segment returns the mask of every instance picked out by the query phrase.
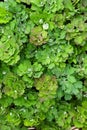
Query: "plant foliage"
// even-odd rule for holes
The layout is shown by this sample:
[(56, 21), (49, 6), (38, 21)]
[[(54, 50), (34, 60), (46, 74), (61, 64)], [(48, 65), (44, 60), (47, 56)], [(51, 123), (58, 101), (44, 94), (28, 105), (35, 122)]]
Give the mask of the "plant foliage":
[(0, 3), (0, 130), (27, 130), (33, 127), (39, 130), (70, 130), (74, 127), (83, 130), (87, 130), (87, 0), (2, 0)]

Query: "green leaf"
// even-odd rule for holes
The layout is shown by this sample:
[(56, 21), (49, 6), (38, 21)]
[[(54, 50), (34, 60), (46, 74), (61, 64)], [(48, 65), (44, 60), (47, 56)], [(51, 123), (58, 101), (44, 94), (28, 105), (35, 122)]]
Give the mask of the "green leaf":
[(7, 96), (3, 96), (0, 100), (0, 104), (4, 107), (6, 107), (10, 106), (13, 100), (12, 98)]
[(12, 130), (10, 129), (12, 128), (7, 125), (2, 125), (1, 127), (0, 125), (0, 129), (3, 130)]
[(33, 64), (33, 70), (36, 72), (41, 70), (42, 69), (42, 65), (36, 62)]
[(60, 9), (62, 10), (64, 8), (63, 4), (63, 0), (57, 0), (57, 10), (61, 10)]
[(68, 81), (70, 81), (72, 83), (76, 82), (76, 78), (73, 76), (68, 76), (67, 79), (68, 77)]
[(82, 102), (82, 106), (86, 109), (87, 109), (87, 100), (85, 100)]
[(30, 36), (30, 43), (31, 43), (37, 46), (40, 45), (44, 44), (48, 41), (48, 37), (47, 33), (48, 35), (47, 31), (43, 30), (40, 26), (36, 26), (38, 27), (34, 27), (31, 31)]
[(21, 76), (27, 74), (28, 74), (29, 77), (31, 77), (33, 72), (32, 67), (30, 61), (26, 60), (23, 60), (18, 66), (17, 70), (16, 70), (18, 75)]
[(65, 100), (69, 100), (73, 97), (71, 95), (67, 94), (65, 96)]
[(33, 119), (25, 119), (24, 121), (24, 125), (30, 127), (28, 126), (32, 127), (33, 127), (33, 126), (38, 124), (38, 120), (36, 119), (37, 120)]
[(8, 95), (9, 96), (14, 98), (14, 99), (21, 96), (21, 94), (22, 96), (25, 90), (25, 85), (23, 81), (18, 79), (13, 73), (9, 73), (7, 74), (6, 74), (3, 80), (3, 84), (5, 85), (3, 89), (4, 94)]
[(9, 22), (12, 18), (12, 14), (5, 9), (0, 7), (0, 24), (4, 24), (3, 23), (5, 24)]
[(74, 121), (74, 125), (78, 128), (82, 128), (83, 126), (83, 124), (82, 123), (78, 121)]
[(15, 125), (16, 126), (18, 126), (20, 123), (21, 122), (20, 117), (16, 112), (12, 111), (10, 112), (6, 115), (7, 121)]
[(64, 0), (64, 4), (65, 8), (70, 9), (68, 10), (73, 11), (74, 10), (74, 6), (72, 4), (71, 0), (65, 0), (67, 1)]
[(20, 3), (22, 2), (25, 3), (29, 5), (30, 4), (30, 0), (15, 0)]

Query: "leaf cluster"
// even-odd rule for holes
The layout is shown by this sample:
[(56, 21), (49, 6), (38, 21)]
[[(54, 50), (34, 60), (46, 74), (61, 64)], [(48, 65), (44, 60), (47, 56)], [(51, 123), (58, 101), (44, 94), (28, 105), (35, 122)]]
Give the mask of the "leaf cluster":
[(87, 0), (24, 0), (5, 0), (0, 2), (0, 130), (27, 130), (33, 127), (39, 130), (69, 130), (73, 128), (79, 128), (77, 129), (87, 130), (87, 43)]

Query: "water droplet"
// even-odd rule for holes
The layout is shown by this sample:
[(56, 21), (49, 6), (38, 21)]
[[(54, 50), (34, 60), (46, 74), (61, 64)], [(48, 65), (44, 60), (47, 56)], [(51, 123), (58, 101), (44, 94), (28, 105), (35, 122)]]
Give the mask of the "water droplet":
[(43, 19), (40, 19), (39, 22), (41, 25), (43, 23)]
[(19, 110), (25, 112), (27, 111), (23, 108), (21, 109)]
[(10, 34), (9, 36), (8, 34), (8, 38), (11, 38)]
[(14, 90), (15, 93), (17, 93), (17, 90)]
[(65, 111), (64, 114), (65, 115), (68, 113)]
[(47, 59), (49, 59), (49, 56), (47, 56)]
[(1, 109), (4, 110), (4, 109), (1, 105)]
[(44, 6), (44, 3), (42, 2), (39, 4), (42, 6)]
[(4, 71), (1, 73), (4, 75), (7, 73)]
[(53, 39), (49, 39), (49, 42), (53, 42)]
[(4, 30), (2, 28), (2, 33), (4, 33)]
[(31, 122), (35, 120), (33, 119), (30, 120)]
[(24, 97), (25, 100), (27, 100), (27, 97)]
[(12, 112), (10, 112), (10, 116), (12, 116)]
[(46, 30), (49, 28), (49, 24), (48, 23), (44, 23), (43, 25), (43, 29)]
[(28, 68), (28, 72), (32, 71), (32, 69), (30, 68)]
[(81, 59), (84, 61), (84, 58)]

